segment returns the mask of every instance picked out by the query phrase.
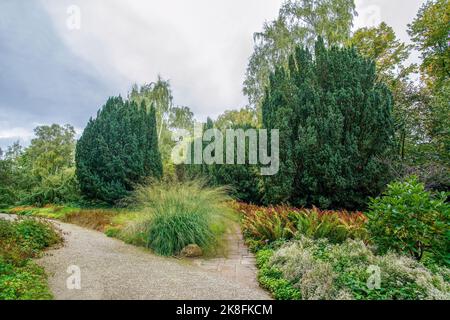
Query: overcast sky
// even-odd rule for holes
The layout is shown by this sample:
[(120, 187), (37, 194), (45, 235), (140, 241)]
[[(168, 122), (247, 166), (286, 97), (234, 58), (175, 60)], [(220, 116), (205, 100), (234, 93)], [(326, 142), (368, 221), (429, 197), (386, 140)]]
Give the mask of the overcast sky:
[[(253, 33), (260, 30), (264, 21), (276, 18), (282, 0), (26, 0), (0, 0), (0, 147), (3, 148), (19, 138), (25, 145), (32, 136), (32, 129), (38, 125), (56, 123), (71, 123), (81, 132), (89, 118), (95, 114), (109, 96), (121, 94), (125, 96), (133, 83), (141, 84), (151, 82), (160, 74), (171, 81), (175, 104), (189, 106), (201, 121), (207, 116), (215, 117), (226, 109), (235, 109), (245, 106), (247, 101), (242, 92), (242, 84), (248, 59), (252, 52), (253, 44)], [(372, 26), (384, 20), (391, 25), (402, 40), (409, 41), (406, 31), (407, 25), (415, 16), (423, 0), (356, 0), (359, 16), (355, 22), (355, 27)], [(74, 30), (67, 26), (70, 5), (76, 5), (81, 11), (80, 30)]]

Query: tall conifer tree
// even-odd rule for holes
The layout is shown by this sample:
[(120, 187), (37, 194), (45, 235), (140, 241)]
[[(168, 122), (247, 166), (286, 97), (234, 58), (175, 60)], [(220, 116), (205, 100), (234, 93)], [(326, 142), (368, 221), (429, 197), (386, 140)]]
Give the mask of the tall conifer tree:
[(105, 105), (97, 114), (96, 119), (91, 119), (77, 144), (76, 153), (76, 171), (82, 193), (89, 199), (103, 201), (109, 203), (114, 203), (127, 196), (135, 184), (141, 182), (146, 178), (151, 177), (161, 178), (162, 174), (162, 166), (157, 137), (155, 112), (153, 106), (148, 112), (144, 103), (139, 107), (135, 102), (123, 101), (121, 97), (115, 97), (109, 99)]
[(393, 140), (392, 101), (391, 93), (384, 85), (377, 82), (374, 63), (360, 56), (354, 49), (326, 48), (321, 39), (316, 44), (314, 56), (305, 49), (299, 47), (290, 59), (288, 71), (280, 67), (271, 75), (270, 84), (267, 88), (262, 110), (264, 127), (268, 129), (280, 129), (280, 172), (276, 176), (264, 178), (265, 200), (269, 203), (289, 203), (300, 206), (318, 206), (324, 208), (363, 208), (368, 197), (379, 194), (388, 180), (389, 171), (385, 161)]

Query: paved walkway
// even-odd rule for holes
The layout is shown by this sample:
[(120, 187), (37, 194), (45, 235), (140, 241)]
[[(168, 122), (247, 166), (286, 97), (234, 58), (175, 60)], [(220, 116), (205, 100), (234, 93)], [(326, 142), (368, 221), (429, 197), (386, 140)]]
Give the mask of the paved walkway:
[[(49, 275), (49, 285), (56, 299), (66, 300), (77, 299), (83, 300), (98, 299), (112, 300), (117, 299), (131, 300), (136, 299), (146, 300), (159, 299), (188, 300), (211, 299), (215, 300), (236, 299), (250, 300), (269, 299), (269, 295), (265, 291), (254, 285), (254, 281), (244, 281), (244, 277), (238, 276), (238, 269), (244, 274), (249, 275), (253, 268), (247, 268), (245, 263), (253, 261), (251, 257), (242, 259), (237, 256), (245, 257), (241, 242), (237, 243), (235, 250), (230, 251), (230, 260), (225, 259), (223, 264), (213, 260), (197, 262), (158, 257), (141, 248), (125, 244), (121, 241), (109, 238), (102, 233), (81, 228), (73, 225), (54, 222), (64, 233), (65, 243), (63, 247), (48, 251), (37, 263), (43, 266)], [(81, 290), (71, 290), (67, 288), (67, 280), (70, 275), (67, 271), (70, 266), (77, 266), (81, 272)], [(217, 268), (220, 272), (207, 272), (208, 264)], [(231, 268), (227, 271), (226, 264), (230, 264)], [(242, 270), (237, 263), (238, 259), (242, 266)], [(6, 216), (0, 214), (0, 218)]]
[(234, 282), (239, 283), (256, 290), (261, 290), (257, 281), (257, 269), (255, 265), (255, 256), (250, 252), (245, 244), (240, 228), (238, 224), (233, 224), (226, 237), (227, 247), (226, 253), (224, 257), (209, 259), (196, 259), (192, 262), (199, 267), (209, 272), (217, 274)]

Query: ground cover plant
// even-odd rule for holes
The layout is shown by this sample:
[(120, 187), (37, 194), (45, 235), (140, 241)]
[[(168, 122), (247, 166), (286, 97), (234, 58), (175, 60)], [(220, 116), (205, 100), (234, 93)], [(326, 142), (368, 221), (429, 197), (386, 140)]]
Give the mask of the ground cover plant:
[(63, 241), (59, 233), (50, 223), (34, 219), (27, 218), (12, 222), (0, 218), (0, 300), (24, 300), (51, 299), (52, 296), (47, 285), (47, 278), (43, 269), (34, 263), (31, 259), (39, 256), (44, 249), (57, 244)]
[[(432, 272), (418, 262), (411, 258), (393, 253), (389, 253), (385, 255), (376, 255), (363, 241), (348, 240), (340, 244), (331, 244), (327, 239), (313, 240), (304, 236), (297, 240), (289, 242), (277, 249), (266, 249), (259, 252), (258, 257), (260, 270), (259, 279), (261, 284), (272, 292), (277, 299), (332, 300), (448, 300), (450, 296), (449, 269), (443, 267), (436, 272)], [(378, 275), (372, 272), (379, 272)]]
[[(413, 177), (403, 182), (392, 183), (381, 197), (372, 200), (369, 213), (338, 211), (323, 211), (316, 209), (300, 209), (285, 207), (261, 207), (243, 204), (235, 204), (242, 215), (243, 229), (247, 241), (256, 252), (260, 284), (271, 292), (276, 299), (308, 299), (319, 300), (328, 299), (397, 300), (448, 299), (450, 295), (450, 273), (448, 267), (448, 248), (449, 212), (445, 194), (434, 195), (424, 190), (424, 186)], [(368, 285), (371, 275), (371, 271), (378, 270), (380, 275), (380, 287), (370, 289)], [(423, 263), (418, 262), (423, 255)]]

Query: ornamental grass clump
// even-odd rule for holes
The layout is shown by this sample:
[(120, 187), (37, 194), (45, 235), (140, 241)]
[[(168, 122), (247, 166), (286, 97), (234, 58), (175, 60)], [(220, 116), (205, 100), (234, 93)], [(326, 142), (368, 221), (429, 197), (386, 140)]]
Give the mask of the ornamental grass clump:
[(123, 236), (135, 244), (144, 245), (153, 250), (158, 254), (165, 256), (177, 255), (186, 245), (195, 244), (204, 249), (208, 249), (216, 245), (218, 235), (215, 226), (220, 220), (224, 219), (231, 210), (228, 204), (230, 200), (225, 187), (207, 187), (205, 182), (200, 179), (186, 182), (157, 182), (137, 187), (134, 193), (133, 198), (137, 206), (141, 208), (143, 214), (140, 218), (124, 229)]

